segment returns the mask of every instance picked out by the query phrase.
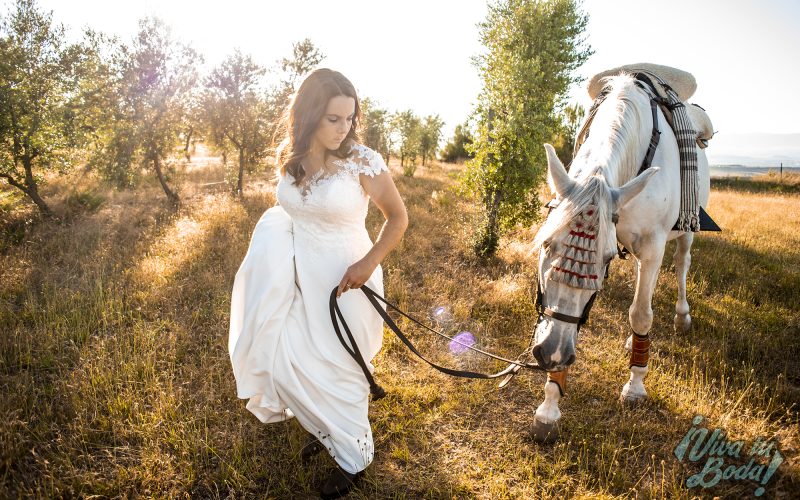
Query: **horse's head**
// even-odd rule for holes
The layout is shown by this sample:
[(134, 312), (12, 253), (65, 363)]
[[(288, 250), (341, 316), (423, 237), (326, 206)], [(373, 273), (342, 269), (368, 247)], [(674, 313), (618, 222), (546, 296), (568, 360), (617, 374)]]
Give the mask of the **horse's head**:
[(642, 190), (657, 168), (652, 168), (619, 188), (611, 188), (602, 174), (596, 174), (580, 181), (570, 177), (552, 147), (546, 143), (548, 162), (548, 180), (558, 203), (536, 236), (536, 245), (540, 247), (538, 272), (537, 305), (540, 315), (536, 327), (533, 354), (542, 367), (551, 371), (559, 371), (576, 361), (575, 347), (579, 327), (586, 319), (595, 295), (602, 287), (608, 263), (616, 254), (616, 223), (618, 210)]

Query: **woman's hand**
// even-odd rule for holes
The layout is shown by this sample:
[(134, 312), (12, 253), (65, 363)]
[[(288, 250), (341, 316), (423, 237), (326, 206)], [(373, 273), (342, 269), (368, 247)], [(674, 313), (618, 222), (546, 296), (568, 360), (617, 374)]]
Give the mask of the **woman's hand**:
[(408, 224), (408, 218), (404, 204), (389, 172), (386, 171), (374, 176), (361, 175), (360, 179), (362, 186), (367, 194), (383, 214), (386, 220), (373, 246), (363, 258), (348, 268), (340, 282), (337, 292), (337, 298), (344, 292), (350, 289), (360, 288), (370, 277), (378, 265), (395, 246), (399, 243)]
[(350, 266), (346, 271), (338, 286), (337, 297), (341, 297), (341, 294), (351, 289), (357, 289), (364, 285), (371, 276), (377, 266), (364, 258)]

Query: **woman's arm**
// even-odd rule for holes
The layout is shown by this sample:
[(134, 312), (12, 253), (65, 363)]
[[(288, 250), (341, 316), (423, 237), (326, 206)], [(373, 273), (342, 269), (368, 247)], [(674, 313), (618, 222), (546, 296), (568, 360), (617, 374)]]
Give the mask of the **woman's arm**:
[(361, 176), (361, 183), (367, 193), (385, 217), (385, 222), (373, 246), (365, 256), (348, 268), (339, 284), (337, 296), (350, 289), (359, 288), (369, 279), (375, 269), (400, 241), (408, 225), (408, 218), (404, 204), (389, 172), (386, 171), (372, 177), (364, 175)]

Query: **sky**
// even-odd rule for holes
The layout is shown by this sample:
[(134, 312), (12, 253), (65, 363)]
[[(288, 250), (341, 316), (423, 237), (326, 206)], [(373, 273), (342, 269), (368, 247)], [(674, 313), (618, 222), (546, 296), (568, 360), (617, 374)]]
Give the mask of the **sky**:
[[(267, 68), (291, 53), (292, 43), (308, 37), (326, 56), (321, 65), (341, 71), (353, 82), (361, 97), (369, 97), (391, 111), (411, 109), (419, 115), (439, 114), (445, 122), (446, 135), (469, 117), (482, 85), (471, 59), (482, 51), (477, 25), (487, 16), (487, 1), (385, 0), (296, 0), (264, 1), (144, 0), (121, 2), (102, 0), (39, 0), (40, 7), (53, 12), (53, 19), (68, 27), (72, 36), (79, 37), (84, 26), (115, 35), (128, 43), (137, 29), (137, 20), (149, 15), (159, 16), (171, 27), (174, 37), (204, 54), (206, 68), (218, 64), (237, 47)], [(800, 63), (796, 51), (800, 44), (800, 0), (584, 0), (582, 8), (590, 17), (585, 36), (594, 53), (578, 71), (585, 78), (603, 70), (629, 63), (650, 62), (678, 67), (695, 75), (699, 87), (690, 100), (705, 107), (719, 135), (734, 144), (742, 134), (763, 133), (781, 134), (800, 133), (800, 100), (796, 94), (800, 80)], [(588, 107), (590, 103), (584, 84), (570, 90), (570, 100)], [(3, 0), (7, 13), (11, 0)]]

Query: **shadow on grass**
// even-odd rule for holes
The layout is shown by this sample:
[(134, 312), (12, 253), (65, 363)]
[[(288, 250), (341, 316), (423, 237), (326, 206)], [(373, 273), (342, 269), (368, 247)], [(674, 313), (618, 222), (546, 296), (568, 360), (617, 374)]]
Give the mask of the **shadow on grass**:
[[(66, 460), (81, 461), (81, 456), (64, 457), (60, 442), (69, 441), (76, 412), (74, 395), (69, 388), (71, 372), (80, 364), (85, 346), (101, 339), (130, 322), (131, 311), (125, 306), (124, 270), (137, 260), (141, 247), (154, 237), (153, 229), (175, 213), (163, 204), (133, 204), (112, 215), (102, 214), (74, 218), (65, 223), (40, 221), (28, 230), (24, 241), (9, 249), (3, 259), (16, 260), (18, 265), (4, 270), (5, 278), (2, 292), (4, 304), (0, 314), (0, 322), (6, 332), (0, 341), (0, 384), (3, 388), (2, 425), (3, 440), (10, 446), (3, 446), (1, 471), (4, 479), (0, 486), (0, 492), (24, 496), (53, 481), (46, 471)], [(49, 491), (77, 494), (78, 490), (64, 488)], [(92, 445), (80, 442), (80, 447)]]
[[(701, 323), (698, 330), (690, 334), (693, 341), (703, 343), (707, 349), (720, 353), (731, 367), (749, 367), (754, 369), (762, 384), (773, 388), (777, 396), (787, 403), (797, 402), (800, 395), (800, 313), (796, 305), (800, 302), (800, 253), (774, 253), (759, 251), (718, 237), (695, 239), (696, 252), (689, 278), (700, 286), (694, 287), (703, 294), (702, 300), (695, 299), (696, 316)], [(775, 388), (775, 381), (780, 374), (788, 384), (784, 388)]]
[[(733, 375), (735, 380), (739, 371), (754, 369), (755, 376), (762, 385), (769, 387), (782, 402), (791, 406), (800, 396), (800, 312), (797, 308), (800, 297), (800, 254), (759, 251), (747, 246), (730, 242), (722, 237), (701, 236), (695, 239), (692, 250), (692, 262), (687, 280), (687, 295), (693, 320), (690, 332), (673, 332), (672, 321), (677, 294), (672, 256), (675, 246), (674, 242), (668, 244), (652, 304), (655, 316), (653, 330), (654, 348), (659, 349), (674, 344), (669, 350), (678, 362), (691, 364), (691, 359), (681, 359), (680, 352), (687, 353), (693, 348), (715, 353), (712, 373), (718, 378)], [(628, 331), (627, 312), (633, 297), (635, 274), (632, 266), (622, 274), (613, 274), (600, 300), (611, 310), (615, 310)], [(785, 382), (776, 386), (776, 380), (780, 376)]]

